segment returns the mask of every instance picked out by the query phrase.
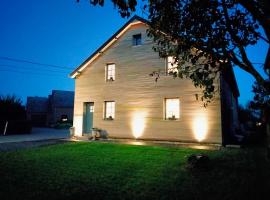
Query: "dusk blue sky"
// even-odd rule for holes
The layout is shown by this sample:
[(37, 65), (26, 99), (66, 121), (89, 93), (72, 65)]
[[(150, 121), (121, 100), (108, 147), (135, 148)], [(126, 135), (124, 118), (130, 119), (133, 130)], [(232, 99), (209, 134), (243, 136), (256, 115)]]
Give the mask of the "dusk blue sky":
[[(68, 77), (69, 73), (80, 64), (122, 26), (127, 20), (120, 17), (117, 11), (109, 1), (105, 1), (106, 3), (105, 7), (96, 7), (92, 6), (85, 0), (81, 0), (81, 3), (76, 3), (76, 0), (48, 0), (44, 1), (30, 0), (0, 0), (0, 72), (1, 76), (0, 81), (0, 95), (14, 94), (22, 98), (25, 103), (27, 96), (47, 96), (53, 89), (64, 90), (74, 90), (74, 80)], [(252, 98), (251, 86), (254, 80), (250, 75), (236, 67), (235, 71), (237, 80), (241, 95), (239, 99), (240, 104), (244, 104)], [(267, 47), (264, 42), (260, 42), (254, 47), (248, 49), (248, 53), (254, 63), (263, 63), (266, 55)], [(2, 59), (4, 57), (13, 58), (54, 65), (64, 68), (35, 65), (19, 62), (10, 61)], [(137, 11), (137, 15), (143, 16), (141, 11)]]

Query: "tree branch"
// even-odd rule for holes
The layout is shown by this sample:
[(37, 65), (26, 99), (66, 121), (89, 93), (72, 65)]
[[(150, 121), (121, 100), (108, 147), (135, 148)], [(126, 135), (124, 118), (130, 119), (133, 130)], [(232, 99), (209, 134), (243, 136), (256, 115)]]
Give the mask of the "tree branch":
[[(259, 3), (252, 0), (237, 0), (237, 2), (241, 4), (244, 8), (248, 10), (255, 19), (260, 23), (264, 30), (268, 39), (268, 44), (270, 40), (270, 14), (267, 12), (263, 12), (265, 13), (260, 12), (258, 6), (257, 6)], [(267, 11), (267, 8), (262, 9), (266, 11)]]

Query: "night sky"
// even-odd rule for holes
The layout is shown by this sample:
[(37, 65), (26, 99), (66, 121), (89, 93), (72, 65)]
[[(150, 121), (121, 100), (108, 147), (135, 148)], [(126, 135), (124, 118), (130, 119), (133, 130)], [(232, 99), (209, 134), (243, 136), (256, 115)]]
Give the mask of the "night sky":
[[(68, 77), (69, 73), (80, 64), (122, 26), (128, 20), (121, 17), (108, 0), (105, 7), (97, 7), (91, 6), (86, 0), (76, 4), (76, 0), (48, 0), (44, 1), (30, 0), (0, 0), (0, 72), (1, 76), (0, 81), (0, 95), (14, 94), (26, 101), (26, 96), (47, 96), (53, 89), (64, 90), (74, 90), (74, 81)], [(235, 67), (236, 77), (240, 91), (240, 95), (239, 102), (243, 105), (252, 98), (251, 86), (254, 80), (249, 74)], [(260, 42), (254, 47), (248, 49), (248, 53), (253, 63), (263, 63), (267, 52), (267, 46), (264, 42)], [(37, 65), (31, 64), (27, 61), (45, 64), (49, 65)], [(256, 64), (256, 65), (262, 73), (262, 65)], [(136, 14), (145, 17), (139, 10)], [(19, 62), (19, 60), (23, 60), (28, 62)]]

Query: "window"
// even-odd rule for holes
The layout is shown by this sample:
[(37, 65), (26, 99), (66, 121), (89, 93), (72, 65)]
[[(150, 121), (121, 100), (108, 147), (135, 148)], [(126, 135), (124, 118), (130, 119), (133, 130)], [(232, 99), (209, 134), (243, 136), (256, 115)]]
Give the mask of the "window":
[(113, 101), (105, 101), (105, 109), (104, 118), (108, 120), (113, 120), (115, 117), (115, 102)]
[(179, 63), (175, 63), (175, 59), (171, 56), (167, 57), (167, 71), (166, 69), (167, 73), (167, 74), (171, 74), (176, 72), (177, 74), (178, 70), (177, 68), (178, 64)]
[(94, 111), (94, 105), (90, 105), (89, 110), (89, 112), (93, 113)]
[(61, 115), (61, 120), (62, 122), (67, 121), (68, 121), (68, 116), (66, 114), (62, 114), (64, 115)]
[(106, 80), (109, 81), (114, 81), (115, 79), (115, 64), (107, 64), (106, 73)]
[(142, 44), (142, 38), (141, 34), (135, 34), (137, 35), (133, 35), (133, 46), (137, 46)]
[(171, 98), (169, 99), (165, 99), (165, 119), (170, 120), (175, 120), (179, 119), (180, 113), (179, 114), (180, 106), (180, 102), (178, 98)]

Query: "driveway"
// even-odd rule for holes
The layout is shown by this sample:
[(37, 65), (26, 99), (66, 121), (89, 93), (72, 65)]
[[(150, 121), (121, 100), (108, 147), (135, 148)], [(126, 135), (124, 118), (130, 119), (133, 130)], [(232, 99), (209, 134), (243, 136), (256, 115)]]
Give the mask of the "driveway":
[(60, 139), (69, 138), (69, 130), (67, 129), (61, 129), (43, 128), (33, 128), (31, 134), (18, 135), (14, 135), (0, 136), (0, 145), (4, 143), (21, 142), (27, 142), (45, 140)]

